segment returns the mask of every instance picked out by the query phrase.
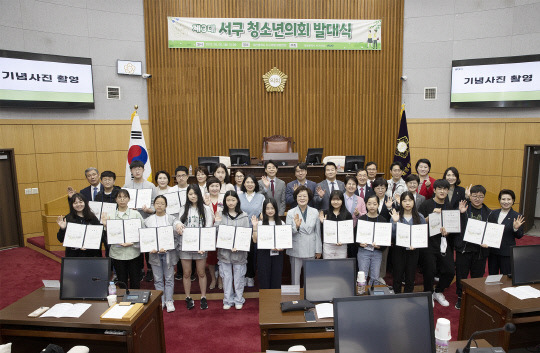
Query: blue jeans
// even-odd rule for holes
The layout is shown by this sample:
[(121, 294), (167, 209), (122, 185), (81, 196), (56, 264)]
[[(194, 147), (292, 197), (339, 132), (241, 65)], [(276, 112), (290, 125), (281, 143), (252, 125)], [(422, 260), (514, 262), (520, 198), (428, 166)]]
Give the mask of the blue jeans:
[(374, 281), (379, 279), (381, 262), (382, 262), (382, 252), (378, 250), (371, 251), (367, 250), (359, 246), (357, 256), (359, 271), (363, 271), (367, 279), (369, 273), (370, 280), (369, 281), (369, 285), (372, 285)]
[(155, 265), (152, 265), (152, 269), (154, 280), (155, 289), (163, 291), (162, 302), (173, 301), (174, 287), (174, 263), (167, 264), (167, 254), (159, 254), (160, 264), (159, 266)]

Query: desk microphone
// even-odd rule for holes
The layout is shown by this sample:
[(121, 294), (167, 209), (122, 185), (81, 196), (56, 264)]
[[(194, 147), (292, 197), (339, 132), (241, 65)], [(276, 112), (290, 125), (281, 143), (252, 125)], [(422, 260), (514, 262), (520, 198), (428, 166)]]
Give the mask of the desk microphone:
[[(456, 353), (470, 353), (470, 346), (472, 341), (474, 337), (480, 334), (497, 332), (502, 331), (513, 333), (516, 331), (516, 326), (512, 323), (507, 323), (502, 327), (500, 328), (487, 330), (477, 331), (472, 334), (465, 347), (462, 350), (457, 348)], [(475, 352), (479, 352), (479, 350), (475, 348)]]
[(122, 284), (123, 288), (126, 290), (125, 294), (128, 295), (130, 294), (130, 292), (128, 287), (125, 282), (119, 281), (118, 280), (114, 283), (118, 284)]

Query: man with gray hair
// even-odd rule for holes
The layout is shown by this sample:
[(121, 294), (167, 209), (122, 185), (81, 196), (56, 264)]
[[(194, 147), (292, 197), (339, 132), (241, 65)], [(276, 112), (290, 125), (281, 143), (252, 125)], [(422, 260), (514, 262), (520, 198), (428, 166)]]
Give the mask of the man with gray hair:
[(100, 181), (100, 177), (98, 169), (94, 167), (90, 167), (85, 170), (85, 176), (87, 180), (90, 185), (87, 187), (80, 190), (80, 193), (86, 197), (88, 201), (94, 201), (94, 200), (99, 192), (104, 190), (102, 185)]

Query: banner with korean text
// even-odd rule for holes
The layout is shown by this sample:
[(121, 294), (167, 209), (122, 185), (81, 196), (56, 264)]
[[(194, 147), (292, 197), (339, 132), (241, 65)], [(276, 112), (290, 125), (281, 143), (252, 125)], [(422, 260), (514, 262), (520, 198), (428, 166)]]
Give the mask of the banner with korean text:
[(299, 50), (381, 50), (381, 20), (348, 20), (326, 19), (260, 19), (238, 18), (200, 18), (168, 17), (168, 38), (169, 48), (226, 49), (276, 49)]

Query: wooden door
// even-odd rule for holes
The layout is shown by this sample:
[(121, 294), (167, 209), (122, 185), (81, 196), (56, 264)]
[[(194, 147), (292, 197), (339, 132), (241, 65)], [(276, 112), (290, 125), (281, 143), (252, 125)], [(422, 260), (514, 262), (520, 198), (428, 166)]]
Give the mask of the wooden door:
[(535, 219), (535, 209), (540, 206), (536, 204), (540, 161), (540, 145), (525, 145), (522, 181), (520, 204), (520, 212), (525, 218), (524, 232), (526, 232), (533, 227)]
[(22, 232), (22, 226), (17, 182), (15, 168), (14, 149), (0, 149), (0, 249), (17, 246), (21, 246), (24, 244)]

